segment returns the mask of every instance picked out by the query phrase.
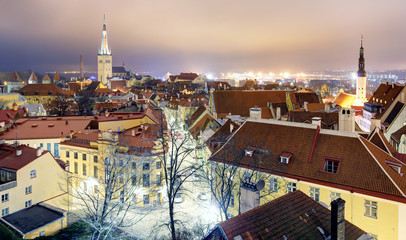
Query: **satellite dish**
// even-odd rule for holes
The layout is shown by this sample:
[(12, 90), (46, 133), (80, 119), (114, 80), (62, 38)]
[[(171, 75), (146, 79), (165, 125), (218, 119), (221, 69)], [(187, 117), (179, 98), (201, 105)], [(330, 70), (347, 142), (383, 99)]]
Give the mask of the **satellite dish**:
[(256, 185), (257, 190), (260, 191), (265, 187), (265, 183), (264, 180), (261, 180), (257, 182)]

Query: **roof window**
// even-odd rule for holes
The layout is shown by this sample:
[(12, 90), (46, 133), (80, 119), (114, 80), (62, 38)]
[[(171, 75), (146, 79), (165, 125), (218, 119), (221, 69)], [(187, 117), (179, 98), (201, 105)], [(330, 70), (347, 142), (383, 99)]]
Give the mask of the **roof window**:
[(253, 156), (255, 149), (254, 147), (246, 147), (245, 152), (245, 156), (248, 157), (253, 157)]
[(386, 163), (394, 170), (399, 174), (402, 176), (403, 176), (403, 172), (402, 174), (401, 169), (402, 165), (399, 163), (397, 163), (386, 160)]
[(286, 152), (282, 152), (281, 156), (280, 157), (280, 162), (286, 164), (288, 164), (290, 159), (292, 155), (292, 153)]
[(325, 158), (324, 160), (324, 164), (322, 170), (322, 171), (332, 173), (337, 173), (338, 171), (340, 160), (341, 159), (329, 158)]

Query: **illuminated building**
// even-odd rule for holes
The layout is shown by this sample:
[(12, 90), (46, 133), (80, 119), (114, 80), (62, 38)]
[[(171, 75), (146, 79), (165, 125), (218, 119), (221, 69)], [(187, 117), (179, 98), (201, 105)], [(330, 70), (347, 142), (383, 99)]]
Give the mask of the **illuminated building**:
[(362, 37), (361, 36), (361, 41), (360, 54), (358, 66), (359, 66), (358, 73), (357, 81), (356, 98), (356, 105), (361, 105), (365, 102), (367, 102), (366, 97), (366, 74), (365, 67), (364, 50), (363, 46)]
[(101, 47), (98, 53), (98, 80), (104, 84), (105, 85), (109, 84), (108, 83), (108, 78), (112, 77), (112, 58), (111, 49), (108, 48), (107, 32), (106, 27), (105, 16), (104, 19), (102, 37)]

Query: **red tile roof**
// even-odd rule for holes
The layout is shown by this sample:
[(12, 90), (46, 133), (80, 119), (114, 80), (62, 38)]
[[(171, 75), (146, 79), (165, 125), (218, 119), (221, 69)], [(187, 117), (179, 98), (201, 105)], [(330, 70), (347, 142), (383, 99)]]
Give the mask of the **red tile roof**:
[[(1, 145), (0, 146), (0, 168), (8, 169), (9, 170), (16, 171), (22, 168), (38, 158), (36, 154), (37, 150), (33, 148), (31, 148), (25, 145), (21, 145), (16, 148), (22, 150), (22, 154), (20, 156), (16, 156), (16, 149), (7, 144), (3, 144)], [(44, 150), (41, 156), (49, 152)]]
[(30, 84), (26, 85), (22, 88), (17, 91), (22, 95), (35, 96), (35, 95), (42, 96), (50, 96), (67, 95), (69, 98), (70, 96), (66, 94), (66, 92), (56, 85), (54, 84)]
[(15, 70), (11, 75), (9, 80), (7, 81), (12, 82), (22, 82), (22, 81), (19, 75)]
[(16, 136), (20, 139), (32, 139), (55, 138), (62, 138), (69, 137), (70, 133), (86, 129), (89, 125), (92, 119), (88, 118), (73, 118), (48, 118), (45, 117), (41, 118), (18, 119), (17, 123), (17, 127), (10, 129), (4, 132), (3, 138), (7, 140), (12, 140), (16, 138)]
[[(242, 152), (245, 146), (251, 146), (268, 151), (272, 154), (272, 158), (262, 159), (260, 167), (261, 171), (277, 174), (320, 184), (382, 197), (406, 203), (406, 186), (397, 182), (401, 179), (406, 183), (406, 179), (399, 175), (396, 179), (392, 176), (388, 177), (387, 168), (382, 169), (382, 163), (386, 159), (397, 160), (374, 145), (356, 134), (346, 133), (330, 130), (323, 130), (319, 133), (315, 125), (266, 120), (258, 121), (249, 120), (245, 122), (225, 145), (211, 156), (210, 160), (233, 163), (233, 159), (224, 159), (228, 148), (236, 149)], [(326, 157), (340, 160), (338, 172), (334, 174), (322, 171)], [(282, 152), (291, 152), (292, 156), (288, 165), (280, 167), (278, 158)], [(249, 168), (259, 167), (255, 160), (243, 158), (238, 164), (242, 167)], [(370, 176), (374, 176), (372, 182)]]
[(405, 87), (400, 85), (394, 84), (382, 83), (376, 90), (373, 95), (369, 100), (368, 102), (371, 103), (378, 103), (382, 105), (382, 112), (378, 112), (375, 116), (376, 119), (380, 119), (380, 117), (384, 115), (386, 111), (394, 101), (395, 99), (400, 93), (403, 89)]
[[(317, 227), (321, 227), (325, 233), (331, 233), (331, 212), (326, 208), (310, 198), (300, 191), (296, 191), (285, 195), (265, 204), (247, 212), (220, 223), (219, 224), (228, 239), (236, 239), (235, 237), (240, 236), (244, 239), (284, 239), (284, 235), (289, 239), (323, 239)], [(347, 221), (345, 223), (345, 239), (357, 239), (366, 232)]]

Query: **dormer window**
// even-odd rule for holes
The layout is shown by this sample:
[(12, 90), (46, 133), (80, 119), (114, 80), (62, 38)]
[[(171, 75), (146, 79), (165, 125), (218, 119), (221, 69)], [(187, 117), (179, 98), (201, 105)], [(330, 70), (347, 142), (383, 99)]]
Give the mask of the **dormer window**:
[(399, 174), (402, 175), (404, 174), (402, 173), (401, 170), (402, 165), (399, 163), (397, 163), (386, 160), (386, 163), (394, 170)]
[(330, 158), (325, 158), (323, 167), (322, 171), (332, 173), (336, 173), (338, 172), (339, 162), (340, 164), (340, 159)]
[(255, 149), (254, 147), (246, 147), (245, 152), (245, 156), (248, 157), (253, 157), (253, 156)]
[(283, 152), (280, 157), (280, 162), (286, 164), (288, 164), (290, 159), (292, 155), (291, 153), (287, 152)]

